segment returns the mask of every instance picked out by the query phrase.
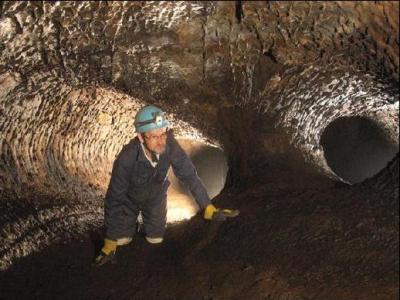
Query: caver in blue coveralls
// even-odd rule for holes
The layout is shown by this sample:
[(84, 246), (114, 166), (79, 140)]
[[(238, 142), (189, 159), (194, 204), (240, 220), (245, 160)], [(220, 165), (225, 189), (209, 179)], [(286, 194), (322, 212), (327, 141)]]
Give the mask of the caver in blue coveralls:
[(206, 191), (190, 159), (177, 142), (170, 130), (167, 136), (165, 152), (159, 156), (159, 162), (154, 168), (146, 157), (138, 138), (136, 137), (123, 147), (114, 163), (110, 182), (105, 199), (105, 220), (106, 238), (113, 240), (125, 237), (133, 237), (135, 230), (135, 226), (139, 211), (142, 211), (143, 220), (146, 237), (163, 237), (165, 231), (167, 207), (166, 202), (167, 190), (170, 184), (167, 178), (168, 169), (171, 165), (175, 174), (189, 189), (202, 210), (211, 203)]

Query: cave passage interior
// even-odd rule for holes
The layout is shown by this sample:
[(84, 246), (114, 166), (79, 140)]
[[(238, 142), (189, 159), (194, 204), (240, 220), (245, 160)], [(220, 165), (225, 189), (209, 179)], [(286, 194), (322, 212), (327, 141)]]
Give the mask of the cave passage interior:
[(390, 141), (380, 127), (366, 118), (358, 117), (343, 117), (338, 118), (327, 126), (321, 137), (321, 142), (327, 162), (333, 171), (341, 178), (351, 183), (358, 183), (363, 181), (368, 178), (372, 177), (385, 168), (388, 163), (395, 157), (399, 150), (398, 145)]
[[(0, 9), (0, 299), (347, 299), (398, 299), (399, 290), (399, 1), (35, 1), (1, 1)], [(103, 242), (104, 199), (115, 159), (122, 148), (135, 136), (133, 120), (140, 108), (150, 104), (163, 108), (179, 143), (191, 159), (215, 206), (240, 210), (240, 216), (223, 222), (208, 222), (188, 189), (169, 171), (167, 228), (163, 244), (149, 245), (138, 231), (131, 244), (117, 248), (117, 263), (97, 268), (91, 265)]]

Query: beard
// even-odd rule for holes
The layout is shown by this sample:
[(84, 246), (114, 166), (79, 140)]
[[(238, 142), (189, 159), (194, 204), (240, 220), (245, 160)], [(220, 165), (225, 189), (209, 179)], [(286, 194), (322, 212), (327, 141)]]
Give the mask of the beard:
[(166, 145), (158, 145), (160, 146), (155, 146), (151, 151), (156, 154), (159, 154), (160, 155), (164, 153), (166, 149)]

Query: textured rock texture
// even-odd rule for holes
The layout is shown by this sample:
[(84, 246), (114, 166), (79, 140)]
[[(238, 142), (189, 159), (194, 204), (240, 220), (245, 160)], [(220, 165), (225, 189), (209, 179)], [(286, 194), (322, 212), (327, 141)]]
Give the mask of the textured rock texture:
[[(225, 132), (219, 131), (221, 114), (229, 113), (228, 107), (237, 106), (244, 111), (259, 110), (263, 123), (273, 123), (274, 130), (265, 129), (260, 138), (265, 140), (264, 150), (286, 152), (282, 139), (300, 151), (306, 160), (328, 174), (333, 172), (326, 165), (319, 139), (325, 127), (338, 116), (360, 115), (369, 117), (387, 127), (394, 142), (398, 144), (398, 91), (377, 79), (398, 83), (399, 7), (396, 2), (272, 2), (4, 2), (1, 7), (1, 51), (0, 62), (2, 130), (1, 148), (3, 154), (2, 181), (14, 180), (24, 184), (30, 176), (60, 186), (74, 172), (85, 173), (73, 178), (97, 186), (105, 180), (114, 153), (131, 135), (130, 119), (141, 103), (154, 102), (163, 105), (170, 113), (179, 113), (179, 118), (188, 122), (210, 137), (221, 141)], [(242, 163), (241, 167), (232, 166), (237, 174), (249, 167)], [(242, 121), (240, 116), (224, 126), (234, 127), (233, 123)], [(120, 91), (129, 95), (103, 94)], [(93, 173), (102, 174), (94, 180)], [(47, 167), (43, 157), (50, 161)], [(36, 136), (31, 137), (33, 127)], [(93, 165), (101, 165), (100, 171)], [(102, 92), (94, 86), (101, 86)]]
[[(45, 176), (56, 185), (62, 185), (65, 178), (77, 171), (85, 174), (73, 178), (97, 185), (105, 180), (113, 155), (104, 151), (115, 152), (131, 135), (130, 119), (141, 103), (156, 102), (213, 138), (221, 139), (225, 132), (216, 132), (220, 122), (218, 115), (224, 114), (228, 107), (237, 105), (244, 111), (255, 109), (261, 111), (262, 121), (283, 129), (291, 145), (300, 150), (306, 160), (319, 167), (327, 173), (331, 173), (325, 162), (319, 140), (324, 128), (338, 116), (360, 115), (369, 117), (387, 127), (391, 138), (398, 144), (398, 91), (383, 83), (378, 83), (376, 78), (398, 83), (399, 7), (396, 2), (273, 2), (52, 2), (3, 2), (1, 9), (1, 52), (0, 61), (1, 83), (2, 141), (3, 165), (9, 165), (1, 180), (10, 180), (9, 173), (16, 172), (14, 179), (23, 183), (30, 176), (42, 181)], [(261, 133), (267, 151), (275, 151), (279, 140), (271, 145), (271, 131)], [(116, 89), (129, 95), (106, 94)], [(46, 171), (45, 156), (51, 161)], [(39, 161), (36, 167), (32, 164), (33, 158)], [(32, 127), (39, 137), (32, 137)], [(102, 175), (93, 180), (93, 173)], [(241, 122), (240, 117), (230, 123)], [(100, 171), (93, 165), (101, 165)]]
[[(303, 179), (304, 174), (343, 181), (328, 165), (321, 142), (325, 129), (340, 117), (363, 117), (377, 125), (384, 134), (386, 142), (398, 149), (399, 137), (399, 3), (395, 1), (348, 1), (260, 2), (256, 1), (206, 2), (112, 1), (16, 2), (2, 1), (0, 6), (0, 186), (2, 211), (0, 237), (4, 242), (0, 248), (0, 269), (10, 268), (13, 260), (39, 250), (63, 236), (74, 236), (101, 224), (102, 200), (115, 155), (133, 135), (132, 124), (134, 114), (142, 106), (149, 103), (161, 105), (174, 123), (178, 137), (221, 148), (225, 151), (229, 163), (228, 186), (239, 190), (257, 184), (263, 185), (278, 170), (283, 181), (295, 185)], [(367, 187), (383, 196), (382, 205), (388, 209), (398, 202), (398, 155), (388, 167), (349, 194), (366, 193), (363, 187)], [(387, 242), (397, 249), (396, 239)], [(256, 199), (264, 199), (260, 191)], [(318, 180), (306, 183), (318, 185)]]

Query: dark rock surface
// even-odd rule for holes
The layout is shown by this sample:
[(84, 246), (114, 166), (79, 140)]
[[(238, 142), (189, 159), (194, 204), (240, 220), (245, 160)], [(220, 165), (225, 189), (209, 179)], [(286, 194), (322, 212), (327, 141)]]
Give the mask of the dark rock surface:
[[(165, 242), (160, 246), (148, 245), (140, 234), (136, 236), (133, 244), (120, 248), (117, 254), (118, 263), (96, 268), (91, 266), (91, 262), (101, 243), (101, 230), (93, 228), (79, 239), (67, 237), (38, 252), (19, 260), (0, 276), (2, 295), (4, 299), (171, 299), (395, 299), (399, 296), (398, 285), (399, 276), (398, 245), (398, 202), (382, 202), (381, 195), (363, 187), (334, 186), (320, 179), (276, 172), (268, 178), (263, 178), (269, 183), (252, 186), (243, 193), (226, 192), (217, 197), (216, 204), (222, 206), (232, 206), (241, 209), (241, 215), (236, 219), (223, 223), (208, 223), (198, 216), (185, 223), (170, 226), (167, 230)], [(284, 178), (291, 178), (290, 182), (285, 183)]]

